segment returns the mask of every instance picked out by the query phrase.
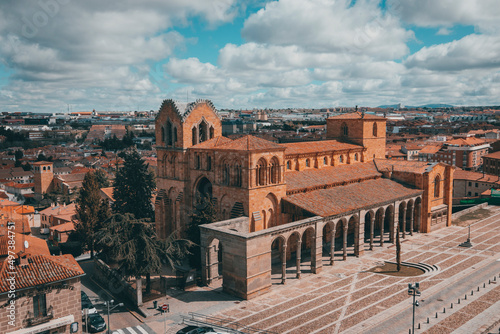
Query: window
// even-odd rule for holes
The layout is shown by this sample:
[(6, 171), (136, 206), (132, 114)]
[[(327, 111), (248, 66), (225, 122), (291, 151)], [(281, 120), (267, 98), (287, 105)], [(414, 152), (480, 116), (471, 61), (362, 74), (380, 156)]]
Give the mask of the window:
[(235, 167), (235, 174), (236, 180), (235, 185), (239, 187), (242, 185), (242, 178), (241, 167), (238, 163)]
[(192, 145), (196, 145), (197, 143), (197, 131), (196, 127), (193, 127), (192, 130)]
[(207, 156), (207, 170), (211, 170), (211, 156)]
[(195, 157), (195, 169), (200, 169), (200, 158), (199, 154), (196, 154)]
[(346, 123), (343, 123), (341, 126), (341, 130), (342, 136), (348, 136), (348, 127)]
[(437, 175), (434, 180), (434, 197), (436, 197), (436, 198), (440, 196), (440, 175)]
[(475, 183), (475, 187), (478, 187), (478, 183)]
[(256, 184), (259, 185), (265, 185), (266, 183), (266, 177), (267, 163), (262, 157), (258, 162), (256, 168)]
[(339, 156), (339, 162), (342, 163), (343, 163), (343, 156), (341, 156), (343, 155)]
[(310, 167), (310, 160), (308, 159), (306, 159), (306, 167)]
[(230, 169), (228, 164), (226, 163), (224, 163), (223, 168), (223, 180), (222, 180), (224, 185), (229, 185), (230, 181)]
[(354, 157), (354, 160), (357, 161), (358, 161), (358, 154), (356, 153)]
[(43, 317), (47, 315), (46, 299), (46, 295), (44, 294), (39, 294), (41, 295), (34, 296), (33, 299), (34, 317)]
[(175, 146), (176, 143), (178, 138), (177, 133), (177, 129), (175, 126), (173, 129), (173, 145)]
[(166, 133), (167, 131), (166, 136), (167, 136), (166, 145), (172, 146), (172, 125), (170, 121), (167, 121), (167, 123), (166, 128), (167, 126)]
[(327, 165), (327, 157), (324, 157), (323, 162), (324, 165)]
[(291, 169), (290, 162), (291, 161), (287, 161), (286, 165), (288, 170)]
[(373, 130), (372, 128), (373, 134), (374, 135), (372, 136), (377, 137), (377, 123), (374, 123), (373, 126)]

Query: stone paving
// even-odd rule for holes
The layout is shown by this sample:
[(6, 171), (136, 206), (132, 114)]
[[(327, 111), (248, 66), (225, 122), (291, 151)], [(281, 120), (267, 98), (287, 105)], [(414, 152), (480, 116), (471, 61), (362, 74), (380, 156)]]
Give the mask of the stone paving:
[[(236, 322), (242, 325), (278, 333), (365, 333), (385, 321), (390, 323), (400, 312), (411, 310), (411, 300), (407, 293), (408, 283), (420, 282), (420, 289), (425, 296), (436, 295), (459, 280), (475, 274), (476, 271), (500, 260), (500, 208), (488, 207), (493, 215), (471, 225), (471, 241), (474, 247), (469, 249), (457, 246), (467, 238), (467, 228), (454, 226), (426, 234), (407, 235), (402, 244), (402, 261), (421, 262), (439, 266), (439, 271), (413, 277), (392, 277), (365, 271), (385, 260), (395, 261), (395, 247), (390, 243), (375, 247), (373, 251), (366, 250), (362, 257), (348, 257), (347, 261), (336, 261), (331, 267), (325, 257), (323, 271), (317, 275), (307, 273), (307, 263), (301, 263), (305, 271), (300, 279), (294, 279), (294, 268), (288, 268), (287, 283), (281, 286), (279, 275), (273, 275), (273, 286), (271, 292), (252, 300), (226, 304), (208, 313), (198, 312)], [(417, 321), (423, 327), (415, 333), (473, 333), (498, 321), (491, 314), (498, 309), (500, 297), (500, 275), (495, 283), (485, 282), (485, 288), (453, 310), (425, 324), (426, 317), (432, 317), (435, 312), (442, 312), (443, 308), (433, 311), (426, 309), (429, 315), (419, 314)], [(388, 329), (387, 333), (408, 333), (412, 320), (408, 317), (406, 327)], [(174, 333), (184, 325), (170, 323), (167, 332)], [(458, 299), (448, 296), (443, 302), (449, 306)]]

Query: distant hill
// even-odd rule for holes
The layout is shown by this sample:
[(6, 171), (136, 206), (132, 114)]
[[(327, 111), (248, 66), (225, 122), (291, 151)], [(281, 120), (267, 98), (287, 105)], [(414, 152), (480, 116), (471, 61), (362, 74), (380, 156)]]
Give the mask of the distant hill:
[[(415, 106), (406, 106), (405, 104), (404, 108), (447, 108), (454, 108), (454, 106), (453, 105), (445, 104), (425, 104), (427, 105)], [(398, 108), (398, 104), (395, 104), (391, 105), (383, 105), (377, 107), (379, 108)]]

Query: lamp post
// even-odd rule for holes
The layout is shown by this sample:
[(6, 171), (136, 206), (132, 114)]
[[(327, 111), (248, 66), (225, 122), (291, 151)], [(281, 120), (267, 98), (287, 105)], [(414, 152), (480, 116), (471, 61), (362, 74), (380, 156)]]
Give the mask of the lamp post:
[(111, 334), (110, 325), (110, 311), (111, 311), (117, 307), (119, 307), (125, 305), (122, 303), (120, 303), (111, 307), (112, 303), (113, 305), (114, 300), (108, 300), (110, 301), (105, 301), (104, 303), (107, 307), (108, 328), (107, 331), (108, 334)]
[(412, 302), (413, 308), (412, 327), (412, 329), (411, 334), (414, 334), (415, 318), (415, 307), (417, 307), (419, 306), (419, 302), (416, 300), (416, 296), (420, 296), (421, 294), (419, 290), (419, 283), (417, 282), (414, 284), (408, 283), (408, 295), (412, 295), (413, 297), (413, 304)]

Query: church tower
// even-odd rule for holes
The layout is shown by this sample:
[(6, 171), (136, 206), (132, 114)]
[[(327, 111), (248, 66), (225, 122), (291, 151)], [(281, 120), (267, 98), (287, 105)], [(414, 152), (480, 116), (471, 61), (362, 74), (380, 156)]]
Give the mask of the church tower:
[(51, 187), (54, 174), (53, 173), (53, 163), (45, 161), (41, 161), (33, 163), (34, 171), (34, 188), (35, 196), (37, 200), (41, 200), (43, 198), (43, 194), (49, 192)]
[(364, 161), (369, 161), (378, 158), (385, 159), (386, 131), (386, 118), (369, 114), (362, 112), (355, 112), (331, 117), (327, 119), (327, 139), (332, 139), (344, 142), (360, 145), (366, 148), (366, 152)]

